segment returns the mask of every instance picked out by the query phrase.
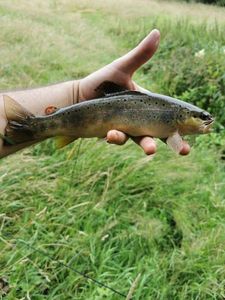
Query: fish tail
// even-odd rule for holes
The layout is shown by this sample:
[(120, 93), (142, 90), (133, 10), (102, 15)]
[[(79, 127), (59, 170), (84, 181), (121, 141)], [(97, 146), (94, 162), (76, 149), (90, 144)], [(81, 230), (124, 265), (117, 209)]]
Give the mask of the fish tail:
[(35, 140), (34, 133), (33, 129), (31, 125), (31, 121), (35, 116), (21, 105), (13, 99), (7, 95), (3, 95), (3, 99), (4, 103), (6, 118), (7, 116), (8, 123), (5, 130), (5, 135), (2, 137), (6, 145), (15, 145), (20, 144), (25, 142), (29, 142)]

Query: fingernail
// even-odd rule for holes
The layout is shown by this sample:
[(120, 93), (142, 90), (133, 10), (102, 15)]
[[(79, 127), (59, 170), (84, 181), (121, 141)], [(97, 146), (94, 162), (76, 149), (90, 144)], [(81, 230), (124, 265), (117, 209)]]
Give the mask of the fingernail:
[(158, 29), (156, 28), (155, 28), (151, 31), (153, 32), (157, 32), (158, 35), (160, 33)]
[(151, 33), (151, 35), (154, 35), (155, 37), (155, 46), (158, 46), (160, 39), (160, 31), (157, 29), (153, 29)]

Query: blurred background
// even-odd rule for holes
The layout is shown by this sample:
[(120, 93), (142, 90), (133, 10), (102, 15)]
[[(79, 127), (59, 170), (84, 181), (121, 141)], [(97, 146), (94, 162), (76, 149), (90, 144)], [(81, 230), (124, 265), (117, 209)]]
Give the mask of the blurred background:
[[(0, 161), (0, 297), (7, 299), (121, 299), (110, 290), (97, 286), (59, 264), (59, 260), (105, 283), (125, 294), (139, 273), (141, 274), (132, 299), (225, 299), (225, 250), (225, 132), (225, 0), (211, 1), (186, 1), (122, 0), (116, 2), (112, 0), (7, 1), (0, 0), (0, 90), (34, 87), (72, 79), (79, 79), (119, 57), (134, 47), (154, 28), (161, 30), (161, 41), (158, 51), (150, 61), (135, 74), (134, 79), (142, 86), (152, 91), (183, 99), (209, 111), (217, 118), (213, 134), (197, 137), (193, 142), (191, 154), (186, 157), (178, 157), (159, 142), (156, 157), (145, 157), (141, 150), (129, 141), (124, 147), (107, 145), (96, 140), (80, 140), (61, 150), (56, 150), (54, 142), (50, 140)], [(52, 256), (54, 260), (34, 250), (39, 248)]]

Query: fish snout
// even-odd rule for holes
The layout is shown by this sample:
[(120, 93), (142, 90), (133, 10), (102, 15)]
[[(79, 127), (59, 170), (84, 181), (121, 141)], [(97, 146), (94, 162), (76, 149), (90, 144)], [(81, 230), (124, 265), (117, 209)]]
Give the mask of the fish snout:
[(202, 131), (203, 133), (207, 133), (211, 132), (211, 127), (214, 121), (214, 119), (211, 114), (205, 111), (204, 111), (200, 114), (200, 118), (202, 121), (202, 127), (201, 125)]
[(211, 114), (205, 111), (203, 111), (200, 116), (201, 119), (205, 125), (207, 125), (211, 124), (214, 120), (214, 119)]
[(214, 122), (215, 119), (209, 114), (205, 120), (203, 120), (203, 124), (204, 128), (203, 129), (203, 133), (210, 133), (212, 130), (212, 126)]

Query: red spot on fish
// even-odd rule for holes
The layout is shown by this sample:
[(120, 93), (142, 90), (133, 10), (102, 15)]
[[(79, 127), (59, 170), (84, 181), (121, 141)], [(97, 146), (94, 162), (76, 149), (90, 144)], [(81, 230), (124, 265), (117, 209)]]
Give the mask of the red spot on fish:
[(45, 110), (45, 114), (48, 115), (53, 114), (57, 109), (57, 107), (50, 105), (52, 106), (48, 106)]

